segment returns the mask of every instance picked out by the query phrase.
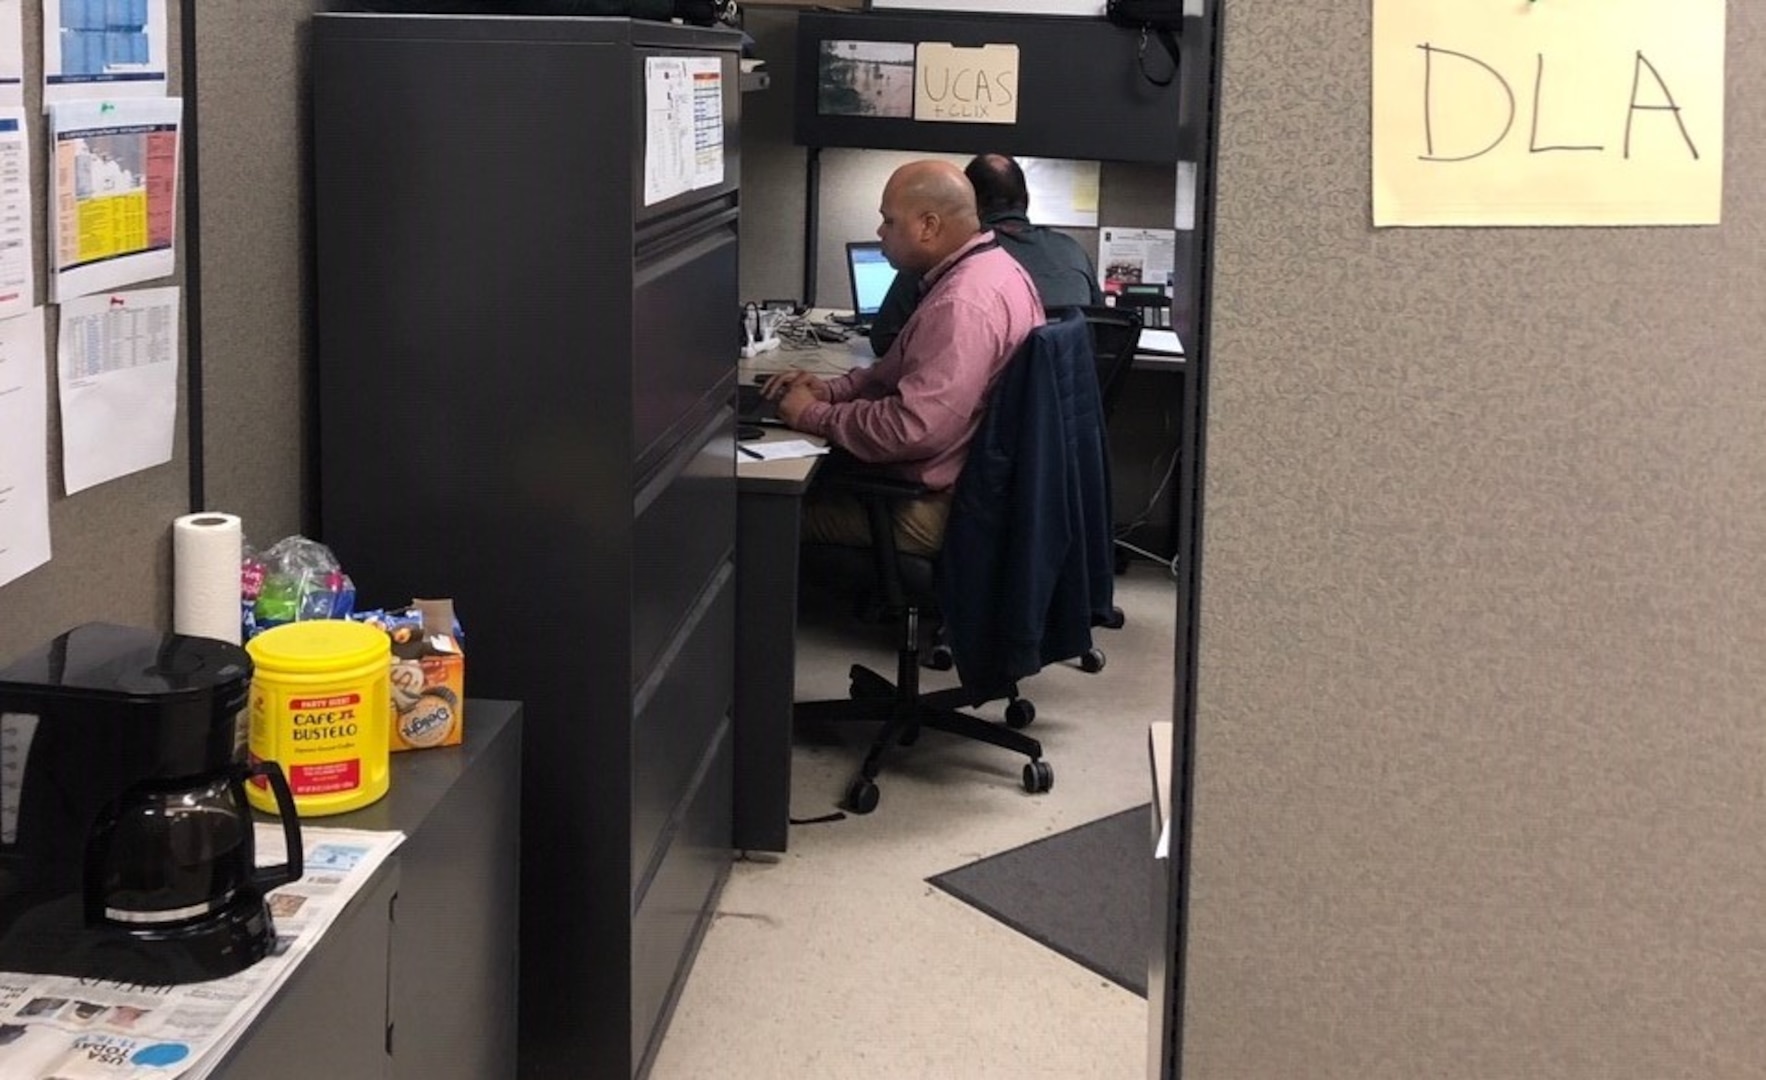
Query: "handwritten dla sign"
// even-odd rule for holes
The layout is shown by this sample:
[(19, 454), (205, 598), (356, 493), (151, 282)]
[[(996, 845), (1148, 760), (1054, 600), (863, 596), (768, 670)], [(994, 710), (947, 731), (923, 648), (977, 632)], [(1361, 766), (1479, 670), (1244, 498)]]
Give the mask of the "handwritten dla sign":
[(1003, 124), (1016, 124), (1020, 82), (1018, 45), (990, 44), (977, 47), (959, 47), (946, 43), (920, 42), (916, 52), (914, 120), (921, 121)]
[(1375, 225), (1620, 225), (1717, 223), (1722, 208), (1724, 0), (1380, 0), (1374, 0), (1373, 193)]

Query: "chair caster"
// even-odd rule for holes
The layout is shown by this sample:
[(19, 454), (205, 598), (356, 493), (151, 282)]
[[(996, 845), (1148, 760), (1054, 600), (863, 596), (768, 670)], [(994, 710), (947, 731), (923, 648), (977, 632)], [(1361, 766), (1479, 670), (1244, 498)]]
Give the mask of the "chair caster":
[(1113, 629), (1121, 629), (1125, 624), (1125, 615), (1120, 606), (1113, 606), (1109, 615), (1101, 624), (1104, 628)]
[[(845, 808), (855, 814), (866, 815), (875, 810), (880, 800), (880, 795), (877, 785), (868, 778), (860, 777), (853, 781), (849, 787), (843, 804)], [(1025, 781), (1028, 785), (1028, 770)]]
[(1087, 673), (1096, 673), (1104, 669), (1106, 658), (1102, 650), (1094, 647), (1086, 651), (1080, 658), (1080, 664), (1081, 670)]
[(1013, 730), (1019, 730), (1024, 728), (1034, 721), (1036, 713), (1034, 705), (1030, 700), (1023, 698), (1016, 698), (1009, 703), (1005, 712), (1006, 725)]
[(948, 671), (954, 667), (954, 657), (948, 645), (940, 643), (932, 646), (923, 661), (923, 666), (931, 670)]
[(1052, 789), (1053, 779), (1052, 767), (1045, 761), (1034, 760), (1023, 766), (1023, 786), (1026, 792), (1033, 794), (1045, 793)]

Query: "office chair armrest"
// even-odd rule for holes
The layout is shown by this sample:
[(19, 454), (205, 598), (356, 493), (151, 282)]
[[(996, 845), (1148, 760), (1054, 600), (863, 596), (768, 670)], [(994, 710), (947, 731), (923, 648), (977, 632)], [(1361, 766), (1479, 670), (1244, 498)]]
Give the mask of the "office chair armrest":
[(885, 475), (853, 471), (842, 473), (832, 479), (837, 486), (862, 498), (903, 499), (915, 499), (929, 494), (930, 489), (920, 483)]

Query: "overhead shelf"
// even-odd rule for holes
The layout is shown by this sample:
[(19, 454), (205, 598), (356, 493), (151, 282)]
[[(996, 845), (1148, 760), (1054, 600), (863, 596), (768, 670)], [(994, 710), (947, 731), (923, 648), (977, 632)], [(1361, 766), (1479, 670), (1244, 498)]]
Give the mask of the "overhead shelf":
[[(908, 13), (805, 12), (798, 17), (795, 140), (804, 146), (851, 147), (966, 153), (987, 152), (1100, 161), (1175, 162), (1180, 155), (1180, 78), (1163, 87), (1148, 81), (1136, 61), (1139, 35), (1101, 19)], [(926, 122), (906, 116), (864, 115), (830, 104), (822, 83), (824, 42), (944, 43), (964, 48), (1006, 44), (1018, 49), (1015, 92), (1016, 120), (1012, 123)], [(1155, 44), (1146, 56), (1150, 67), (1167, 59)]]

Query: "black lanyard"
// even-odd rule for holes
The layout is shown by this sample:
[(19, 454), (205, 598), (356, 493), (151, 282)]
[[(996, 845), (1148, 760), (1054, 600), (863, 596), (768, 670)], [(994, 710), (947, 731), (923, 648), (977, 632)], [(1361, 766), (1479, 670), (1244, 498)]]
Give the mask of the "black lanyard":
[(997, 240), (991, 239), (965, 251), (950, 263), (940, 275), (937, 281), (928, 286), (922, 282), (922, 297), (943, 282), (956, 268), (960, 263), (972, 256), (986, 251), (998, 249), (1000, 245)]

